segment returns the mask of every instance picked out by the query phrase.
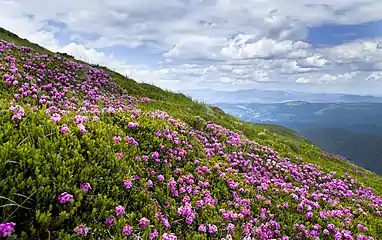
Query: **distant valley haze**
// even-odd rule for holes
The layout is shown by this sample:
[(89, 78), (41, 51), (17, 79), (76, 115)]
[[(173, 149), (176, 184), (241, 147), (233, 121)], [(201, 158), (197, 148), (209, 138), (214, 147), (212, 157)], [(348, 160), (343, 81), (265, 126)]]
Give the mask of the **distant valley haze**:
[(336, 93), (309, 93), (286, 91), (277, 91), (253, 89), (245, 90), (231, 91), (195, 90), (186, 92), (196, 100), (208, 103), (217, 106), (226, 112), (248, 122), (258, 123), (275, 124), (287, 127), (292, 129), (327, 151), (341, 155), (361, 166), (382, 175), (382, 96), (363, 95)]

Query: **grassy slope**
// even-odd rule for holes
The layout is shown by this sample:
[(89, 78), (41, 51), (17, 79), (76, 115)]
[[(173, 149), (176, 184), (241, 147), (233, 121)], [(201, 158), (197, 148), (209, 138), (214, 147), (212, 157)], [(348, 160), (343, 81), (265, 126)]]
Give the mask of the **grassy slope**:
[[(372, 188), (377, 194), (382, 195), (382, 178), (366, 170), (360, 168), (349, 162), (325, 156), (321, 149), (300, 137), (295, 134), (295, 132), (283, 127), (275, 125), (269, 125), (251, 124), (243, 122), (223, 112), (219, 109), (202, 103), (195, 102), (183, 94), (177, 94), (169, 92), (148, 84), (138, 83), (119, 74), (99, 66), (110, 74), (114, 81), (128, 91), (130, 95), (144, 97), (148, 97), (156, 101), (148, 104), (141, 104), (140, 109), (153, 111), (158, 109), (167, 112), (175, 118), (178, 118), (187, 123), (191, 124), (195, 116), (199, 116), (207, 120), (223, 126), (231, 130), (243, 132), (248, 138), (275, 149), (283, 156), (287, 156), (293, 159), (298, 157), (300, 161), (313, 163), (323, 168), (327, 171), (334, 171), (340, 174), (349, 174), (359, 181)], [(0, 30), (0, 39), (14, 42), (19, 45), (22, 45), (34, 48), (37, 52), (49, 53), (46, 49), (19, 38), (15, 35), (6, 31)], [(7, 95), (3, 95), (0, 101), (0, 106), (6, 102)], [(97, 129), (96, 123), (93, 129)], [(100, 132), (99, 135), (106, 134)]]
[[(127, 90), (131, 96), (148, 97), (157, 101), (152, 104), (145, 104), (139, 107), (142, 109), (154, 110), (158, 109), (167, 112), (175, 118), (179, 118), (189, 124), (193, 116), (199, 116), (207, 120), (223, 126), (229, 129), (243, 132), (247, 137), (260, 143), (276, 149), (282, 156), (296, 156), (300, 157), (302, 161), (313, 163), (329, 171), (334, 171), (340, 174), (346, 173), (374, 189), (378, 194), (382, 195), (382, 178), (371, 172), (361, 168), (349, 162), (345, 162), (334, 158), (327, 158), (319, 147), (304, 139), (297, 136), (294, 131), (278, 125), (254, 124), (244, 122), (223, 112), (217, 108), (193, 101), (188, 97), (183, 94), (166, 91), (152, 85), (144, 83), (139, 83), (111, 70), (101, 66), (96, 66), (108, 72), (115, 82)], [(32, 47), (35, 51), (43, 53), (51, 53), (44, 48), (25, 39), (21, 39), (16, 35), (6, 30), (0, 28), (0, 38), (23, 46)], [(258, 134), (264, 131), (270, 133), (265, 135)]]

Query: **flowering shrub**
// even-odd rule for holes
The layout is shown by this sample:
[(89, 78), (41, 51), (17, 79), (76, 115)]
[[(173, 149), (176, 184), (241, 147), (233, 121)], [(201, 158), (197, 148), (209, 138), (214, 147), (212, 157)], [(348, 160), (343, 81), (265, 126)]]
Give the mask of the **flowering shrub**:
[(163, 111), (149, 109), (146, 105), (157, 106), (149, 98), (129, 96), (128, 91), (117, 85), (105, 71), (69, 60), (58, 55), (38, 54), (27, 48), (0, 41), (0, 112), (0, 181), (2, 213), (0, 217), (0, 237), (14, 236), (20, 239), (38, 238), (69, 239), (77, 238), (103, 239), (132, 237), (150, 239), (382, 239), (382, 199), (371, 189), (350, 175), (342, 175), (323, 170), (317, 165), (300, 161), (296, 158), (279, 154), (276, 150), (251, 140), (241, 132), (232, 130), (199, 117), (191, 117), (180, 120)]

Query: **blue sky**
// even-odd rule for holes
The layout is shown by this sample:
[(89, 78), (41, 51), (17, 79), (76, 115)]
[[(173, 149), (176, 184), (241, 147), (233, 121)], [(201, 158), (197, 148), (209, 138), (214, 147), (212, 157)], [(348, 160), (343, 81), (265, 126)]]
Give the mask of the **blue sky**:
[(107, 1), (95, 0), (68, 1), (16, 0), (1, 0), (0, 19), (1, 26), (45, 47), (53, 51), (65, 52), (86, 61), (103, 65), (139, 81), (151, 83), (173, 91), (186, 91), (192, 89), (215, 89), (231, 91), (250, 88), (293, 90), (311, 92), (343, 92), (363, 94), (382, 94), (382, 16), (380, 12), (382, 1), (376, 0), (318, 0), (314, 2), (306, 0), (287, 1), (283, 0), (201, 0), (197, 1), (175, 0), (160, 1), (152, 0), (111, 0)]
[(357, 40), (364, 39), (373, 38), (377, 38), (382, 37), (382, 20), (373, 21), (359, 24), (351, 24), (347, 25), (333, 24), (323, 24), (319, 26), (309, 28), (309, 32), (306, 41), (310, 43), (314, 46), (327, 45), (338, 45)]

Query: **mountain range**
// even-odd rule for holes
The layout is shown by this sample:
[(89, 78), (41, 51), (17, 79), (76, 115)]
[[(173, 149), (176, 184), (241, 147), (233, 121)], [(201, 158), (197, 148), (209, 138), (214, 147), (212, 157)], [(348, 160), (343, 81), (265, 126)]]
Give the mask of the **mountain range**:
[(249, 122), (278, 124), (292, 129), (320, 146), (327, 151), (336, 153), (344, 156), (355, 163), (379, 174), (382, 174), (382, 104), (378, 102), (378, 98), (366, 98), (375, 102), (356, 102), (356, 100), (365, 99), (364, 96), (346, 96), (346, 100), (351, 100), (354, 102), (310, 102), (298, 101), (279, 103), (214, 103), (219, 107), (228, 113)]
[(257, 89), (249, 89), (233, 91), (222, 91), (210, 89), (201, 89), (199, 90), (185, 90), (184, 92), (196, 100), (213, 104), (220, 103), (231, 103), (235, 104), (240, 103), (277, 103), (297, 101), (314, 102), (334, 103), (338, 102), (345, 103), (358, 103), (362, 102), (371, 103), (382, 103), (382, 95), (362, 95), (343, 93), (312, 93), (293, 91), (267, 90)]

